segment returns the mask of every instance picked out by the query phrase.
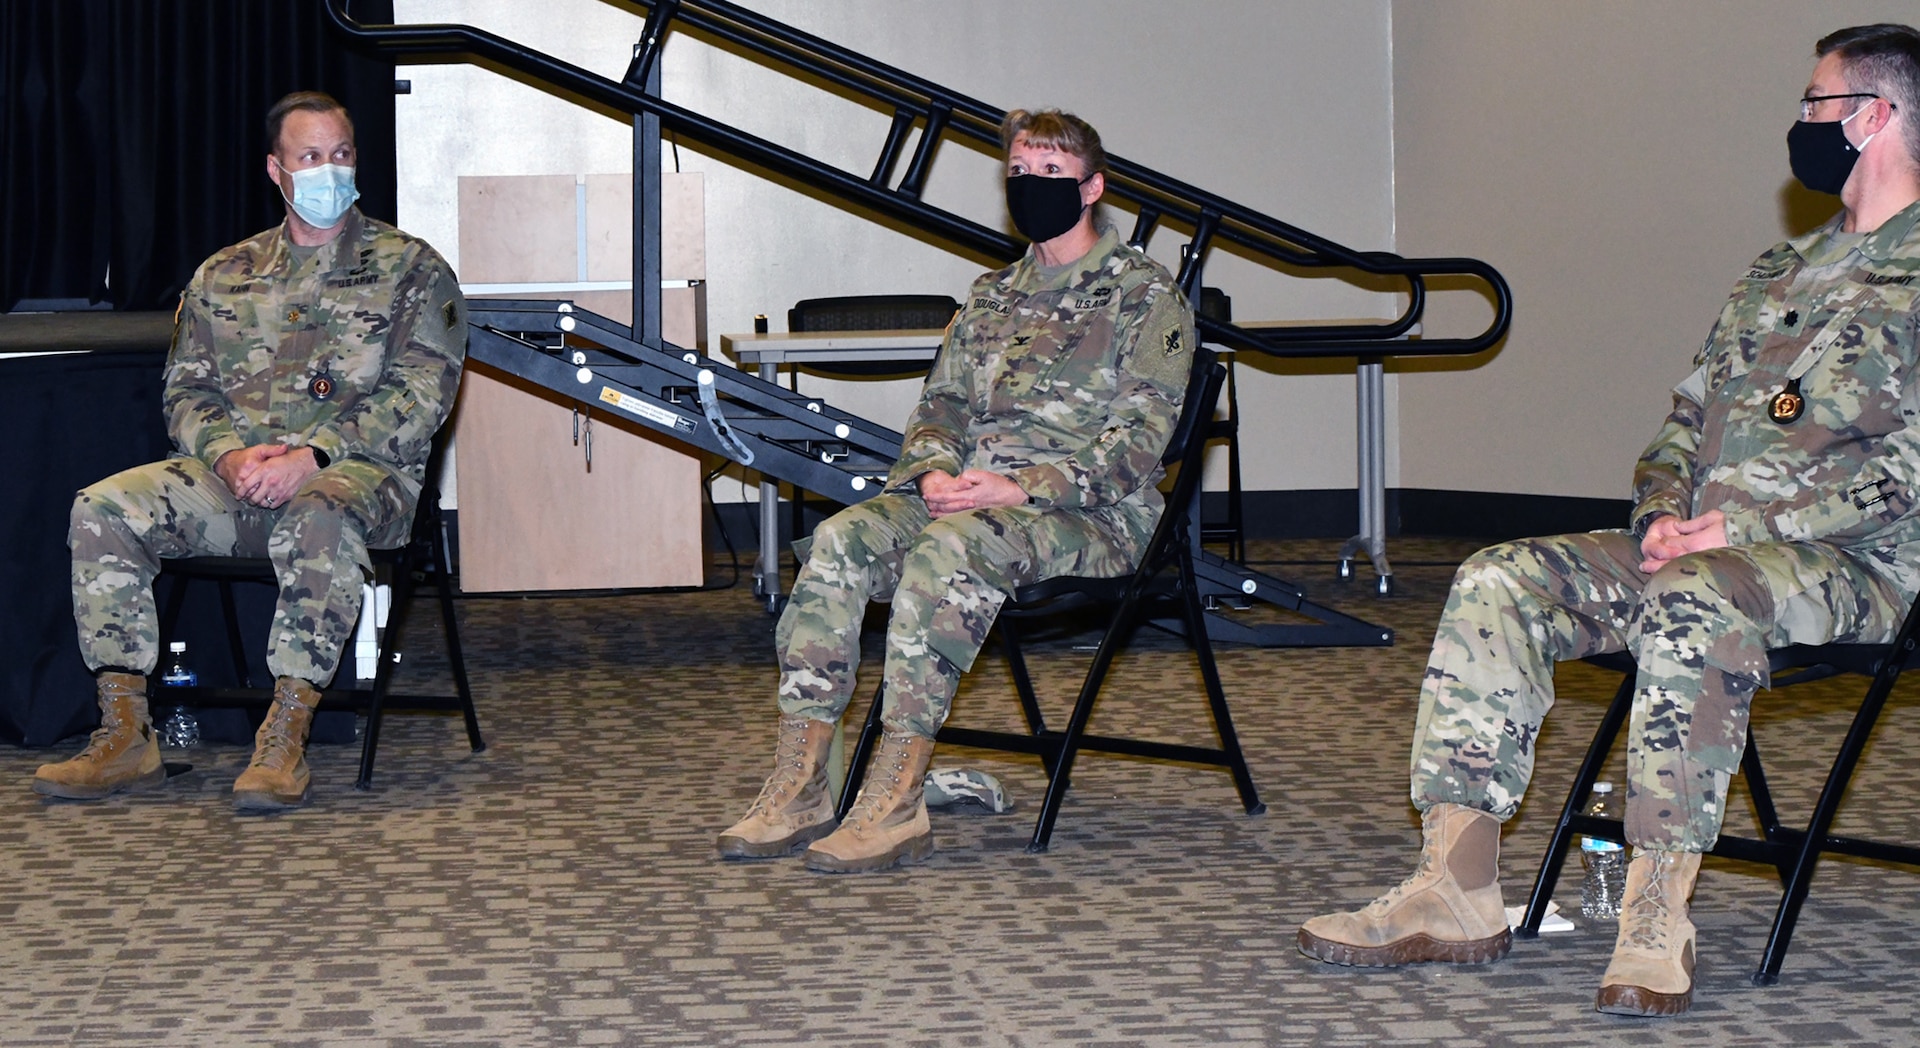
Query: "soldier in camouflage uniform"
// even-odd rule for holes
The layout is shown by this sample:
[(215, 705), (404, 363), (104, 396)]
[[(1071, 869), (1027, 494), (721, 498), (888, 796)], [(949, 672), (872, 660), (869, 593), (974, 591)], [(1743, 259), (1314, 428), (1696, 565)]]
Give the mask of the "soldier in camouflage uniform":
[[(1014, 111), (1002, 129), (1009, 156), (1008, 209), (1033, 246), (1019, 263), (978, 279), (948, 330), (882, 494), (833, 516), (815, 534), (776, 633), (781, 717), (775, 771), (744, 820), (720, 835), (719, 851), (728, 858), (782, 855), (808, 844), (807, 866), (833, 872), (872, 870), (921, 859), (933, 850), (921, 780), (960, 677), (971, 666), (1007, 596), (1017, 587), (1056, 575), (1115, 576), (1132, 570), (1162, 512), (1160, 459), (1178, 420), (1195, 337), (1189, 308), (1167, 270), (1092, 221), (1092, 206), (1104, 189), (1105, 158), (1094, 129), (1067, 113)], [(863, 610), (869, 600), (892, 601), (885, 651), (883, 733), (868, 776), (846, 822), (835, 828), (824, 768), (831, 736), (852, 695)]]
[(433, 437), (451, 407), (465, 352), (464, 302), (452, 272), (432, 247), (352, 208), (353, 134), (348, 114), (329, 96), (305, 91), (281, 100), (268, 115), (269, 170), (288, 202), (286, 223), (217, 253), (203, 265), (184, 292), (163, 395), (174, 451), (171, 458), (114, 475), (80, 492), (73, 506), (70, 535), (75, 614), (83, 657), (97, 676), (102, 723), (81, 755), (37, 770), (33, 788), (52, 797), (91, 799), (165, 779), (146, 704), (145, 679), (156, 665), (158, 640), (152, 585), (161, 557), (204, 555), (268, 556), (281, 581), (266, 657), (276, 678), (274, 702), (258, 734), (253, 761), (233, 786), (239, 810), (274, 810), (304, 804), (311, 783), (303, 750), (319, 689), (332, 678), (357, 617), (372, 547), (391, 547), (406, 541)]
[(1794, 172), (1813, 189), (1840, 193), (1845, 210), (1822, 228), (1767, 251), (1740, 280), (1674, 399), (1674, 409), (1637, 465), (1632, 529), (1505, 543), (1477, 553), (1460, 568), (1443, 613), (1424, 682), (1411, 761), (1412, 800), (1423, 813), (1423, 856), (1418, 873), (1360, 912), (1317, 917), (1300, 929), (1300, 949), (1323, 960), (1356, 965), (1489, 961), (1505, 954), (1510, 941), (1496, 870), (1499, 824), (1513, 815), (1531, 778), (1534, 742), (1551, 704), (1555, 662), (1629, 649), (1640, 671), (1629, 731), (1626, 837), (1634, 847), (1616, 947), (1595, 1007), (1619, 1014), (1674, 1014), (1690, 1006), (1695, 937), (1686, 908), (1701, 854), (1717, 840), (1731, 776), (1738, 770), (1753, 693), (1769, 684), (1767, 649), (1792, 644), (1889, 641), (1920, 586), (1920, 373), (1920, 125), (1920, 34), (1905, 26), (1868, 26), (1827, 36), (1790, 143)]

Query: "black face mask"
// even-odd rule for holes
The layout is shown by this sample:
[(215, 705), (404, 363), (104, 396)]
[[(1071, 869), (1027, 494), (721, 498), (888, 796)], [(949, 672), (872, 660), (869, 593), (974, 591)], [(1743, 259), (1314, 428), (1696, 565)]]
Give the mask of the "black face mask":
[(1794, 124), (1787, 136), (1790, 165), (1793, 174), (1805, 187), (1816, 192), (1839, 195), (1861, 153), (1845, 138), (1844, 121), (1813, 122), (1799, 121)]
[(1078, 221), (1085, 208), (1080, 199), (1079, 187), (1085, 179), (1076, 180), (1071, 177), (1049, 177), (1030, 173), (1007, 177), (1006, 197), (1009, 214), (1017, 230), (1032, 242), (1039, 243), (1053, 239), (1071, 230)]

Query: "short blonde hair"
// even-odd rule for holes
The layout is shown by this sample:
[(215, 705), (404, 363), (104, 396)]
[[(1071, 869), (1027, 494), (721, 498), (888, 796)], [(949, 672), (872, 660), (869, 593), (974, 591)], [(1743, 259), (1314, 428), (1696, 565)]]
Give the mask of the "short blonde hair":
[(1031, 146), (1066, 152), (1082, 160), (1087, 175), (1108, 170), (1108, 162), (1098, 133), (1090, 124), (1076, 116), (1054, 108), (1035, 111), (1016, 109), (1008, 112), (1001, 126), (1001, 141), (1003, 149), (1010, 150), (1016, 138), (1023, 134)]

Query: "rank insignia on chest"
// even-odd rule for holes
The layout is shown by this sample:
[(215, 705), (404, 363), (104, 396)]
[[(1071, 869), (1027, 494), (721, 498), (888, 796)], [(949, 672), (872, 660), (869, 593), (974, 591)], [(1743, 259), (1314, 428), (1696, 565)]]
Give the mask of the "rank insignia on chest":
[(298, 306), (288, 309), (287, 318), (287, 323), (297, 323), (300, 318), (301, 312)]
[(314, 376), (309, 382), (308, 391), (315, 400), (325, 401), (330, 398), (335, 390), (335, 381), (327, 374), (323, 373)]

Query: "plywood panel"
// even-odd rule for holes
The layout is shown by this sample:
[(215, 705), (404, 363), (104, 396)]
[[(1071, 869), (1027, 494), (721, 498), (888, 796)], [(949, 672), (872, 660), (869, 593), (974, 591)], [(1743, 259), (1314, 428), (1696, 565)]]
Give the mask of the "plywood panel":
[[(632, 270), (632, 180), (628, 175), (590, 175), (586, 177), (587, 279), (594, 281), (630, 279)], [(704, 180), (700, 173), (668, 173), (662, 175), (662, 278), (668, 280), (706, 280)]]
[[(587, 279), (594, 281), (630, 280), (633, 269), (632, 181), (630, 175), (589, 175), (586, 180), (586, 223)], [(663, 260), (667, 250), (663, 235)]]
[(572, 403), (478, 363), (466, 371), (456, 432), (461, 466), (461, 584), (464, 591), (480, 592), (695, 586), (703, 581), (698, 463), (682, 447), (592, 412), (590, 465), (585, 444), (575, 445)]
[(458, 181), (460, 220), (460, 280), (464, 283), (519, 283), (578, 280), (579, 260), (576, 214), (578, 206), (577, 176), (555, 176), (462, 176)]
[[(610, 417), (594, 414), (591, 470), (583, 447), (574, 444), (574, 403), (478, 364), (469, 369), (456, 422), (462, 587), (475, 592), (693, 586), (704, 580), (699, 457), (692, 449)], [(575, 176), (477, 176), (461, 178), (461, 274), (464, 283), (577, 283), (584, 253), (596, 282), (631, 279), (630, 208), (613, 189), (625, 183), (625, 201), (632, 199), (629, 176), (594, 176), (589, 181), (585, 243), (581, 239), (579, 178)], [(702, 289), (669, 289), (663, 297), (663, 335), (680, 346), (700, 344)], [(622, 323), (631, 323), (631, 291), (516, 293), (506, 297), (565, 298)], [(674, 237), (701, 239), (701, 214), (685, 215), (685, 201), (700, 199), (697, 177), (689, 195), (684, 178), (662, 207), (676, 212)], [(704, 246), (676, 251), (662, 246), (667, 256), (704, 258)]]

